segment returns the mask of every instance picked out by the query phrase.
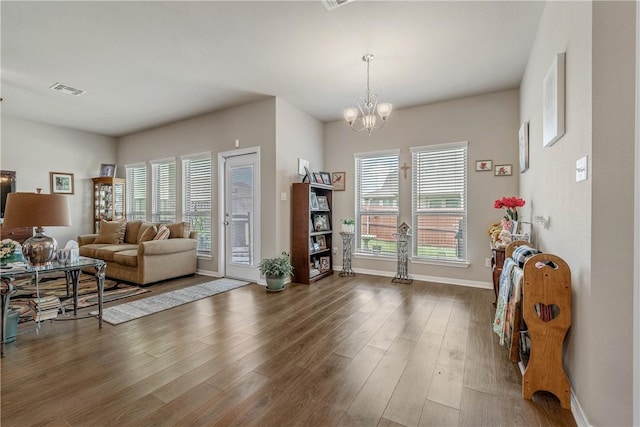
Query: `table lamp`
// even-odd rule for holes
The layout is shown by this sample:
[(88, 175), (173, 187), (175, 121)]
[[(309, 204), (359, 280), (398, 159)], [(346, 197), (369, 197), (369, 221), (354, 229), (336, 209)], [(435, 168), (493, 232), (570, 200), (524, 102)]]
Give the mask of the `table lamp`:
[(22, 251), (25, 258), (33, 265), (47, 265), (56, 255), (57, 243), (54, 238), (44, 235), (43, 226), (71, 226), (70, 210), (66, 196), (53, 194), (41, 194), (39, 188), (36, 193), (8, 193), (6, 202), (4, 222), (4, 227), (36, 227), (35, 235), (25, 241), (22, 245)]

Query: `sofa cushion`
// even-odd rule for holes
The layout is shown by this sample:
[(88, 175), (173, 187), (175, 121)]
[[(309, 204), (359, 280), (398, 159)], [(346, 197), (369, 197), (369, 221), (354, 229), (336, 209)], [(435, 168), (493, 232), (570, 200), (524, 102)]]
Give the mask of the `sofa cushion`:
[(153, 223), (143, 222), (140, 227), (138, 233), (137, 242), (140, 243), (140, 239), (146, 230), (155, 226), (157, 227), (157, 225)]
[(110, 246), (112, 245), (106, 244), (100, 244), (90, 243), (92, 244), (88, 244), (80, 246), (79, 247), (79, 252), (80, 256), (83, 256), (92, 258), (96, 258), (96, 250), (100, 249), (104, 247)]
[(158, 231), (156, 226), (155, 225), (151, 227), (146, 229), (140, 236), (138, 243), (149, 241), (154, 239)]
[(124, 241), (125, 243), (136, 244), (138, 241), (138, 234), (142, 221), (131, 221), (126, 223), (126, 229)]
[(158, 231), (153, 240), (165, 240), (169, 238), (170, 232), (169, 228), (163, 224), (161, 224), (158, 229)]
[(173, 239), (174, 238), (188, 238), (190, 230), (190, 224), (187, 222), (180, 222), (176, 223), (165, 224), (170, 231), (169, 238)]
[(123, 242), (125, 233), (126, 224), (125, 222), (115, 221), (108, 222), (108, 221), (101, 220), (99, 233), (95, 240), (94, 239), (94, 244), (119, 244)]
[(107, 261), (114, 261), (114, 255), (120, 251), (133, 250), (137, 251), (138, 245), (126, 244), (122, 244), (118, 245), (110, 245), (104, 246), (95, 250), (95, 258), (101, 259)]
[(117, 264), (124, 265), (132, 267), (137, 267), (138, 263), (138, 249), (131, 249), (129, 250), (121, 251), (114, 253), (114, 260)]

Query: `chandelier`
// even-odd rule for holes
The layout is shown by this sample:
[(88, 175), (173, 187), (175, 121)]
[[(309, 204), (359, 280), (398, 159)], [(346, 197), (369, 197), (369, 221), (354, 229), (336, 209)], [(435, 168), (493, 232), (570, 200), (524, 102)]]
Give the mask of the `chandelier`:
[[(343, 114), (344, 118), (353, 130), (358, 132), (367, 131), (370, 136), (374, 130), (382, 128), (390, 115), (392, 110), (392, 104), (388, 103), (377, 103), (377, 94), (372, 94), (370, 90), (370, 71), (369, 73), (370, 63), (374, 58), (374, 54), (366, 54), (361, 59), (367, 63), (367, 84), (366, 97), (360, 97), (356, 109), (355, 107), (344, 109)], [(382, 121), (377, 124), (377, 119), (376, 112)], [(360, 111), (362, 117), (358, 117)]]

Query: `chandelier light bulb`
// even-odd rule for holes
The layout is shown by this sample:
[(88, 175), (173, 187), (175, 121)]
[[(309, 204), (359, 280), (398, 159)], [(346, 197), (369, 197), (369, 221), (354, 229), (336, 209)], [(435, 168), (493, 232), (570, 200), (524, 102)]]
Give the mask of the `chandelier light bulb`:
[[(370, 82), (370, 62), (374, 59), (374, 55), (370, 54), (366, 54), (361, 59), (367, 63), (367, 77), (366, 96), (360, 98), (357, 107), (348, 108), (343, 110), (343, 115), (352, 130), (359, 132), (367, 131), (370, 136), (374, 130), (379, 129), (383, 127), (393, 108), (392, 104), (388, 103), (377, 103), (377, 94), (371, 93), (369, 82)], [(377, 120), (376, 113), (383, 120), (376, 127)], [(357, 121), (360, 112), (362, 115), (362, 121)], [(361, 123), (362, 127), (358, 127)]]

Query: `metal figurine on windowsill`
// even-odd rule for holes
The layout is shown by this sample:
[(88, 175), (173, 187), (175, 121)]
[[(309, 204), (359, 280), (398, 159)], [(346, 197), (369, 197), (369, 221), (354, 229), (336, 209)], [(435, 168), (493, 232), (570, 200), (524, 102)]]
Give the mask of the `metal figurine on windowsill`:
[(410, 279), (408, 273), (408, 243), (411, 236), (409, 232), (411, 228), (405, 221), (398, 228), (398, 233), (394, 233), (393, 236), (397, 242), (397, 274), (392, 280), (393, 283), (398, 283), (409, 284), (413, 282), (413, 279)]

